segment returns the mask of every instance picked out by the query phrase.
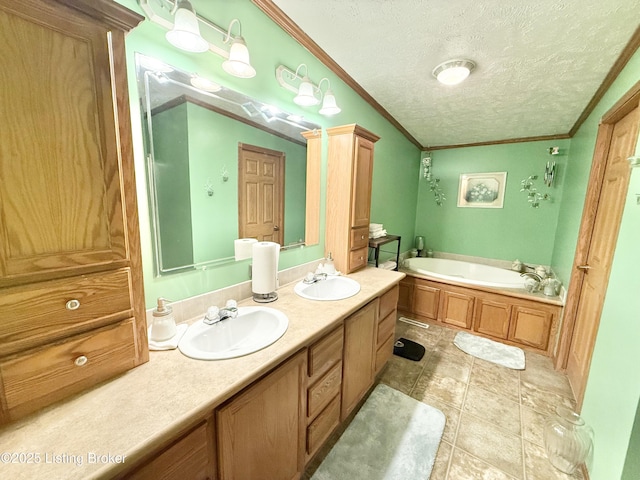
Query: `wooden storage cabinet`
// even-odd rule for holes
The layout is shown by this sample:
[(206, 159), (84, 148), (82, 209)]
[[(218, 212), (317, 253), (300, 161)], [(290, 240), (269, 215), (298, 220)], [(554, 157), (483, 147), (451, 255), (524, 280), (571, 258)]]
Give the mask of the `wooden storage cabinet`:
[(551, 326), (553, 319), (553, 313), (547, 309), (533, 308), (530, 306), (515, 306), (511, 320), (511, 325), (508, 338), (513, 341), (544, 350), (547, 349), (550, 335)]
[(306, 403), (305, 392), (307, 369), (307, 353), (305, 349), (233, 398), (225, 405), (216, 410), (216, 428), (219, 451), (219, 466), (220, 480), (297, 479), (302, 475), (305, 458), (305, 431)]
[(375, 299), (355, 313), (345, 319), (344, 324), (344, 341), (343, 366), (341, 420), (345, 419), (351, 412), (373, 384), (375, 363), (375, 353), (378, 305), (379, 300)]
[[(148, 360), (145, 312), (125, 61), (124, 34), (144, 18), (110, 0), (26, 0), (19, 2), (0, 0), (0, 30), (12, 33), (4, 37), (1, 56), (4, 72), (0, 100), (0, 172), (0, 319), (0, 365), (11, 381), (0, 394), (0, 425), (40, 407)], [(91, 357), (93, 344), (79, 334), (100, 342), (100, 362), (85, 364), (84, 373), (101, 366), (94, 376), (71, 374), (59, 355), (73, 346), (73, 355)], [(49, 359), (55, 362), (36, 383), (42, 386), (32, 402), (18, 391), (30, 391), (39, 366), (34, 363)], [(109, 335), (98, 329), (117, 324), (110, 333), (127, 331), (127, 335)]]
[(511, 315), (512, 305), (499, 296), (482, 297), (476, 298), (473, 329), (477, 332), (499, 338), (506, 339), (508, 335)]
[(380, 372), (382, 368), (393, 354), (393, 345), (395, 341), (395, 330), (397, 315), (397, 308), (399, 292), (399, 287), (397, 285), (383, 294), (379, 299), (378, 320), (376, 332), (376, 351), (374, 367), (374, 373), (376, 374)]
[(342, 325), (309, 348), (307, 391), (307, 421), (306, 446), (306, 460), (310, 459), (317, 451), (331, 433), (340, 424), (340, 412), (342, 377), (342, 361), (344, 333)]
[(366, 266), (368, 253), (368, 226), (370, 222), (370, 213), (374, 144), (380, 137), (355, 124), (326, 129), (329, 137), (328, 154), (327, 197), (325, 245), (326, 252), (331, 252), (337, 269), (345, 273), (349, 273)]
[(154, 458), (133, 471), (119, 477), (131, 480), (216, 480), (214, 421), (211, 416), (194, 428), (188, 433), (157, 454)]

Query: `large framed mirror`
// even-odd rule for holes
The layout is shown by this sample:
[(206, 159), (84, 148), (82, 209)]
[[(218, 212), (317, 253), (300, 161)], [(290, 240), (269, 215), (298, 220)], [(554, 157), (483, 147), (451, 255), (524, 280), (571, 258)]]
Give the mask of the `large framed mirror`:
[(208, 265), (215, 265), (235, 261), (234, 241), (240, 238), (253, 238), (278, 242), (284, 250), (318, 243), (321, 127), (242, 94), (141, 54), (136, 54), (136, 65), (146, 152), (150, 208), (157, 275), (164, 275)]

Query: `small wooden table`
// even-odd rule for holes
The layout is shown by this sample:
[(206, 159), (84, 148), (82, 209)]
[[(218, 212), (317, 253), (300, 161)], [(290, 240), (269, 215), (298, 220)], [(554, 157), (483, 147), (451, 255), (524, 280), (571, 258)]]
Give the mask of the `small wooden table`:
[(399, 266), (399, 261), (401, 240), (401, 236), (391, 235), (386, 235), (386, 236), (373, 239), (369, 239), (369, 248), (374, 248), (375, 260), (375, 266), (378, 267), (379, 265), (379, 255), (381, 246), (392, 242), (397, 241), (396, 266), (394, 270), (398, 272)]

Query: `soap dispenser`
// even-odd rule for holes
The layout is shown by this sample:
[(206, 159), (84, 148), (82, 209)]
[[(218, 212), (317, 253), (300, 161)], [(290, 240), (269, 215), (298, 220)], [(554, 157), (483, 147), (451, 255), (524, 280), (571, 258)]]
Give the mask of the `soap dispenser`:
[(329, 252), (328, 255), (325, 260), (324, 269), (324, 273), (331, 275), (335, 275), (336, 271), (331, 252)]
[(150, 339), (153, 341), (164, 341), (170, 339), (176, 335), (176, 326), (174, 317), (172, 307), (168, 305), (168, 300), (159, 296), (157, 303), (157, 307), (152, 311), (153, 321), (151, 328)]

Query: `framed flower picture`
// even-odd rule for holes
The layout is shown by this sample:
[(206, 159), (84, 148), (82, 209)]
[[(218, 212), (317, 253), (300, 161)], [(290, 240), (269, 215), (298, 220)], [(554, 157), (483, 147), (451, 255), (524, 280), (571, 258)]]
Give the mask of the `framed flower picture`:
[(488, 173), (462, 174), (460, 176), (457, 207), (486, 208), (503, 208), (507, 172), (492, 172)]

